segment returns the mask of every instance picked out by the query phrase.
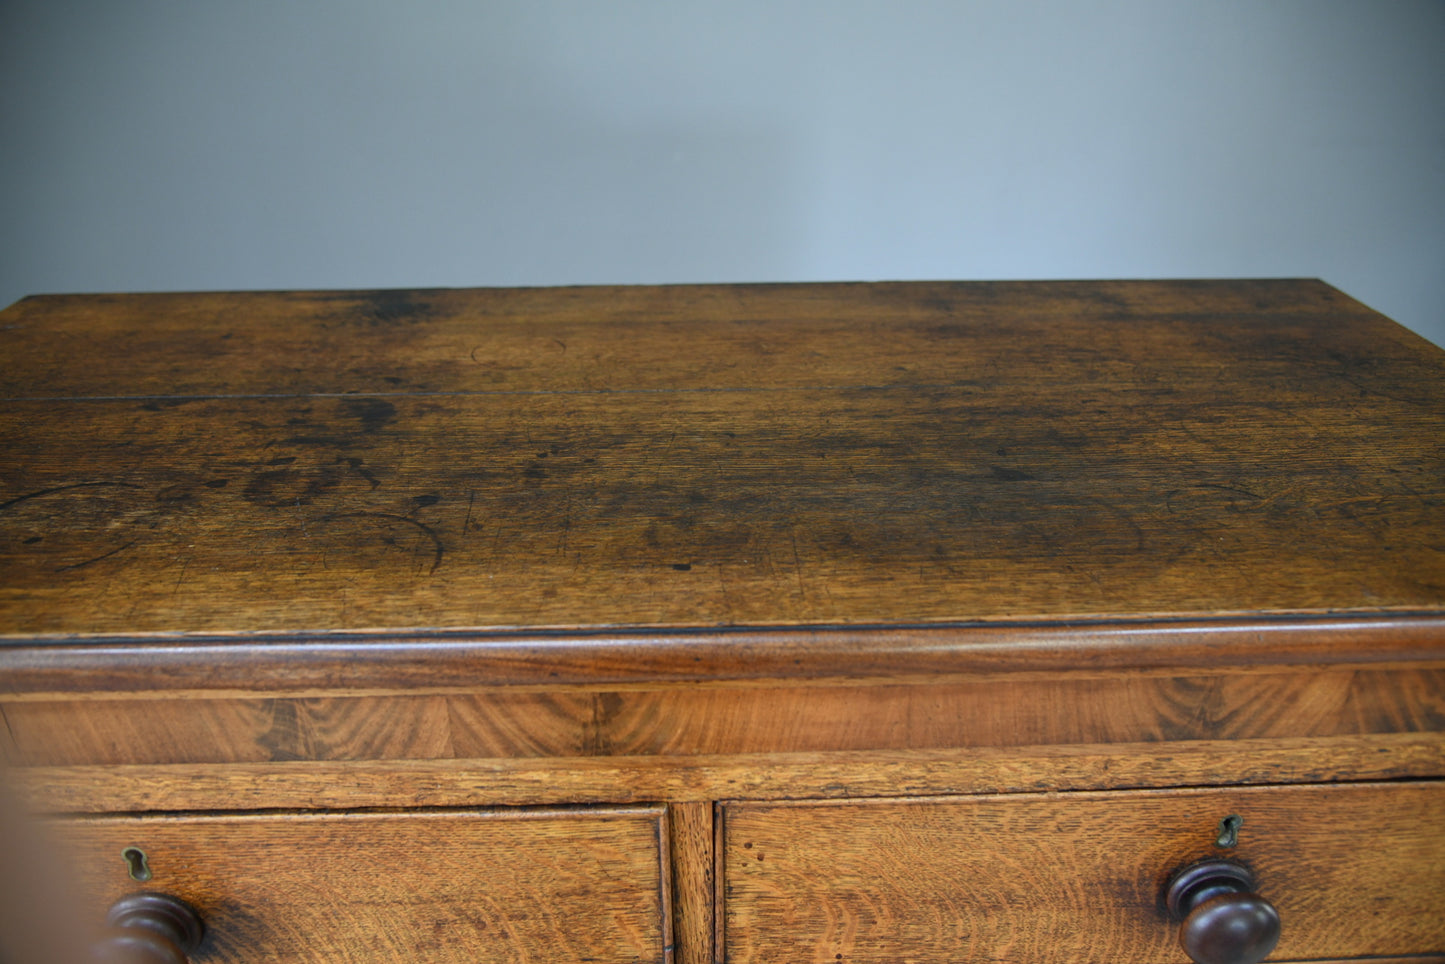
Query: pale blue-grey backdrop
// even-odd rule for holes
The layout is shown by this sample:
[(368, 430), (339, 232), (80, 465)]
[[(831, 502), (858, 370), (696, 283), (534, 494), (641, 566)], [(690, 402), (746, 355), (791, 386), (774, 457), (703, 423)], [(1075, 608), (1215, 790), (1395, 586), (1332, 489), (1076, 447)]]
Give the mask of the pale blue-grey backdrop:
[(408, 0), (0, 0), (0, 303), (33, 292), (823, 279), (1320, 276), (1438, 342), (1445, 342), (1445, 4), (1436, 0), (1146, 0), (963, 2), (828, 0)]

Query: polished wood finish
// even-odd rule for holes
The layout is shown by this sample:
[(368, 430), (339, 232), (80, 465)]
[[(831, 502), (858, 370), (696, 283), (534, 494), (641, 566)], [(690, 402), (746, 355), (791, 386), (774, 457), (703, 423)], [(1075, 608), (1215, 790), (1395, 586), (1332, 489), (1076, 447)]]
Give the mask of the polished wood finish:
[[(671, 937), (664, 811), (654, 808), (553, 811), (444, 811), (420, 814), (359, 813), (82, 818), (68, 821), (63, 833), (85, 882), (85, 899), (104, 905), (139, 890), (168, 892), (190, 903), (208, 923), (208, 934), (195, 956), (198, 961), (231, 962), (389, 960), (436, 962), (664, 961)], [(145, 850), (156, 876), (142, 885), (131, 880), (120, 853), (129, 846)]]
[[(6, 346), (26, 363), (0, 372), (0, 393), (7, 397), (66, 398), (392, 393), (591, 391), (654, 389), (795, 388), (807, 372), (821, 385), (885, 386), (956, 381), (960, 350), (976, 363), (971, 380), (1023, 367), (1042, 385), (1069, 389), (1107, 377), (1133, 385), (1184, 380), (1219, 382), (1221, 353), (1246, 355), (1279, 373), (1305, 366), (1371, 382), (1395, 381), (1416, 394), (1436, 387), (1418, 384), (1419, 367), (1438, 364), (1427, 343), (1319, 280), (1040, 282), (758, 285), (146, 294), (31, 297), (6, 310)], [(1295, 340), (1320, 335), (1342, 358)], [(1069, 341), (1081, 331), (1095, 337)]]
[(1195, 675), (985, 679), (962, 682), (675, 688), (622, 690), (491, 691), (458, 696), (173, 700), (150, 699), (20, 702), (3, 707), (8, 758), (21, 765), (244, 763), (306, 761), (739, 755), (794, 752), (891, 750), (1341, 736), (1431, 732), (1445, 714), (1445, 668), (1345, 669)]
[(673, 902), (675, 927), (677, 934), (675, 964), (710, 964), (714, 959), (713, 933), (715, 926), (716, 881), (715, 876), (715, 829), (713, 805), (710, 801), (675, 802), (669, 809), (673, 871)]
[(1276, 784), (1369, 779), (1417, 779), (1445, 774), (1445, 738), (1439, 733), (1356, 737), (1041, 747), (992, 747), (937, 751), (826, 752), (704, 757), (653, 757), (315, 763), (26, 767), (24, 789), (37, 808), (55, 812), (148, 811), (233, 808), (462, 806), (469, 803), (540, 804), (564, 800), (592, 803), (666, 800), (693, 802), (746, 797), (765, 799), (866, 797), (904, 792), (923, 795), (1105, 788), (1141, 788), (1207, 784)]
[[(1176, 872), (1171, 878), (1166, 891), (1166, 904), (1172, 916), (1182, 921), (1179, 938), (1180, 946), (1196, 964), (1257, 964), (1272, 952), (1279, 940), (1281, 924), (1277, 909), (1265, 898), (1256, 893), (1254, 877), (1247, 867), (1233, 860), (1211, 859), (1193, 864)], [(1221, 825), (1230, 828), (1216, 839), (1216, 846), (1235, 847), (1243, 818), (1237, 814), (1225, 817)]]
[[(106, 922), (109, 933), (94, 947), (96, 959), (113, 964), (190, 964), (188, 955), (198, 949), (205, 934), (204, 923), (191, 905), (168, 894), (145, 892), (123, 896), (110, 907)], [(131, 877), (137, 879), (136, 869), (132, 864)], [(133, 847), (126, 853), (139, 853)]]
[(365, 629), (766, 625), (861, 625), (1255, 612), (1417, 611), (1440, 603), (1441, 553), (1412, 534), (1445, 526), (1441, 495), (1445, 363), (1433, 347), (1317, 281), (1206, 283), (812, 286), (527, 292), (501, 291), (27, 299), (5, 312), (0, 347), (7, 359), (0, 447), (18, 460), (0, 486), (0, 631), (14, 636)]
[(1226, 854), (1249, 865), (1285, 923), (1275, 960), (1397, 954), (1445, 946), (1445, 917), (1439, 913), (1445, 880), (1445, 783), (1075, 794), (889, 801), (730, 805), (724, 808), (725, 940), (730, 964), (779, 961), (873, 960), (1047, 962), (1177, 961), (1177, 928), (1164, 905), (1166, 882), (1177, 868), (1221, 853), (1215, 845), (1219, 820), (1234, 813), (1245, 818), (1238, 845)]
[(644, 632), (529, 635), (503, 634), (385, 634), (224, 638), (186, 635), (182, 638), (16, 640), (5, 648), (7, 671), (0, 682), (6, 700), (207, 694), (303, 695), (473, 692), (478, 686), (645, 685), (673, 682), (932, 678), (1038, 674), (1079, 677), (1207, 669), (1237, 672), (1281, 666), (1439, 664), (1445, 617), (1438, 613), (1321, 618), (1116, 621), (992, 626), (705, 630), (661, 634)]
[[(99, 925), (111, 900), (145, 889), (190, 900), (212, 926), (197, 961), (600, 960), (671, 962), (956, 960), (1168, 964), (1184, 960), (1164, 897), (1170, 873), (1204, 856), (1242, 861), (1285, 920), (1276, 960), (1445, 960), (1445, 806), (1445, 354), (1320, 281), (933, 283), (53, 296), (27, 299), (0, 314), (0, 753), (13, 786), (81, 851), (83, 902)], [(1245, 816), (1237, 847), (1215, 847), (1220, 818)], [(125, 847), (145, 849), (154, 880), (130, 880)]]

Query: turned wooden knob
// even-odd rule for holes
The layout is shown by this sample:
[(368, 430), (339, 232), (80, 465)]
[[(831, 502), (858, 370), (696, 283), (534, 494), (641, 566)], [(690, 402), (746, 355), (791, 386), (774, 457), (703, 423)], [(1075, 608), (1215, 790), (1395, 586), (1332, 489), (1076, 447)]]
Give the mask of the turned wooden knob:
[(1253, 876), (1244, 866), (1225, 860), (1208, 860), (1183, 868), (1172, 877), (1166, 894), (1169, 911), (1182, 922), (1179, 941), (1184, 951), (1196, 964), (1258, 964), (1274, 949), (1279, 939), (1281, 926), (1278, 912), (1269, 901), (1255, 893)]
[(154, 893), (137, 893), (122, 898), (111, 907), (107, 917), (108, 934), (94, 947), (94, 960), (108, 964), (188, 964), (188, 955), (197, 948), (205, 931), (200, 917), (189, 905), (169, 895)]

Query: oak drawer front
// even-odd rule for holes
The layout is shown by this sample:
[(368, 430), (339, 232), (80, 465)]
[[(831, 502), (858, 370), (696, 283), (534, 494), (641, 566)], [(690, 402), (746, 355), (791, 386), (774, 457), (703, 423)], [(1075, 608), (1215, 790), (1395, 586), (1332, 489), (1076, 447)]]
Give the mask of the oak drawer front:
[[(722, 809), (723, 946), (728, 964), (775, 962), (1016, 962), (1020, 964), (1145, 964), (1186, 961), (1165, 905), (1165, 890), (1174, 871), (1206, 858), (1224, 858), (1253, 870), (1259, 893), (1279, 909), (1282, 935), (1270, 961), (1445, 953), (1445, 784), (1433, 782), (1175, 791), (1136, 791), (727, 806)], [(1235, 847), (1219, 847), (1220, 821), (1232, 814), (1243, 818)]]
[[(119, 897), (137, 891), (166, 892), (191, 904), (204, 919), (207, 934), (193, 958), (198, 964), (285, 962), (425, 962), (429, 964), (566, 961), (663, 962), (668, 936), (661, 807), (595, 810), (501, 811), (82, 818), (65, 821), (61, 832), (81, 871), (80, 889), (95, 920)], [(129, 878), (136, 855), (121, 856), (130, 848), (142, 850), (152, 878), (142, 884)]]

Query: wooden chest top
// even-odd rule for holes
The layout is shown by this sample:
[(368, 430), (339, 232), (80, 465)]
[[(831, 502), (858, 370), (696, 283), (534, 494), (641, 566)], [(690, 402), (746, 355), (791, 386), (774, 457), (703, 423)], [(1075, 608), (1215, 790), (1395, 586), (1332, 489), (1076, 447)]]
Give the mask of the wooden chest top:
[(751, 627), (900, 627), (1445, 613), (1445, 353), (1319, 281), (920, 283), (66, 296), (29, 297), (0, 314), (0, 634), (16, 642), (251, 634), (552, 632)]

